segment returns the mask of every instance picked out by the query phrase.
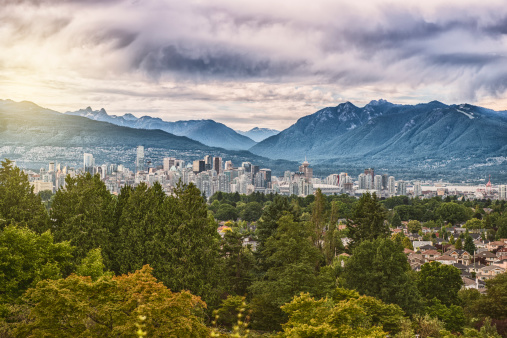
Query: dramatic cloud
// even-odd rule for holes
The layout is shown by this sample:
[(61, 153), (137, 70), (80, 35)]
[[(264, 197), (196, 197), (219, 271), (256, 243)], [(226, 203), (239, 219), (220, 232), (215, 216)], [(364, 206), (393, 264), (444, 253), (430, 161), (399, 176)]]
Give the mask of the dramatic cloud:
[(399, 103), (415, 103), (437, 99), (448, 103), (471, 102), (497, 109), (507, 109), (507, 6), (500, 0), (481, 3), (472, 0), (454, 1), (366, 1), (350, 2), (323, 0), (310, 4), (300, 1), (282, 2), (262, 0), (253, 1), (97, 0), (1, 0), (0, 11), (0, 87), (4, 98), (33, 101), (60, 110), (73, 110), (87, 106), (102, 107), (115, 114), (130, 112), (158, 116), (167, 120), (212, 118), (240, 129), (247, 129), (255, 125), (278, 128), (286, 127), (302, 116), (346, 100), (361, 104), (380, 97)]

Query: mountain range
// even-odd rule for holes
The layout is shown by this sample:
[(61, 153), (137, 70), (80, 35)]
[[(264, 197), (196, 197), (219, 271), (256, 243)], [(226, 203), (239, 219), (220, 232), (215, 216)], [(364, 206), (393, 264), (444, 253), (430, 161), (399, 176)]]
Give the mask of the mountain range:
[(246, 161), (251, 161), (263, 167), (271, 168), (282, 171), (289, 167), (296, 167), (296, 163), (288, 161), (275, 161), (255, 155), (247, 151), (241, 150), (231, 150), (208, 146), (184, 136), (178, 136), (162, 130), (138, 129), (95, 120), (70, 114), (63, 114), (49, 109), (43, 108), (31, 102), (16, 102), (9, 100), (0, 100), (0, 158), (9, 158), (29, 168), (39, 168), (46, 165), (50, 160), (73, 166), (82, 167), (83, 153), (92, 153), (96, 159), (97, 163), (111, 163), (122, 164), (132, 167), (135, 160), (137, 146), (141, 145), (145, 147), (146, 157), (154, 163), (161, 164), (164, 157), (173, 156), (188, 161), (196, 160), (206, 155), (219, 156), (232, 161), (237, 166)]
[(247, 136), (240, 134), (223, 124), (210, 120), (195, 120), (168, 122), (158, 118), (147, 116), (143, 116), (138, 118), (131, 114), (126, 114), (122, 116), (110, 115), (103, 108), (99, 110), (93, 110), (89, 107), (73, 112), (66, 112), (67, 115), (72, 115), (85, 117), (93, 120), (111, 123), (120, 126), (124, 126), (139, 129), (159, 129), (178, 136), (185, 136), (211, 147), (218, 147), (233, 150), (246, 150), (257, 143)]
[[(171, 122), (149, 117), (137, 118), (129, 114), (119, 117), (107, 114), (105, 110), (95, 111), (89, 109), (64, 114), (40, 107), (33, 103), (0, 100), (0, 156), (18, 160), (32, 168), (46, 164), (50, 160), (81, 166), (83, 152), (92, 152), (99, 163), (133, 164), (135, 159), (135, 148), (139, 145), (145, 146), (148, 158), (154, 163), (161, 163), (163, 157), (173, 156), (189, 161), (208, 155), (219, 156), (231, 160), (238, 166), (245, 160), (273, 170), (274, 174), (297, 169), (297, 163), (307, 157), (316, 174), (323, 175), (344, 171), (355, 175), (365, 168), (373, 166), (381, 172), (409, 177), (465, 179), (471, 175), (486, 177), (489, 173), (507, 180), (507, 112), (492, 110), (468, 104), (448, 105), (435, 101), (414, 105), (393, 104), (384, 100), (372, 101), (364, 107), (358, 107), (349, 102), (322, 109), (312, 114), (301, 118), (288, 128), (255, 144), (248, 150), (233, 150), (209, 146), (185, 136), (179, 136), (160, 129), (168, 124), (175, 130), (201, 130), (214, 138), (221, 137), (224, 125), (209, 120)], [(116, 122), (104, 122), (99, 119), (110, 119)]]
[(276, 135), (280, 133), (280, 131), (274, 129), (264, 128), (255, 127), (248, 131), (244, 131), (236, 130), (236, 132), (242, 135), (246, 136), (250, 138), (256, 142), (260, 142), (269, 137)]
[(479, 164), (488, 165), (487, 161), (504, 161), (507, 154), (507, 111), (499, 112), (467, 104), (447, 105), (437, 101), (414, 105), (398, 105), (383, 100), (373, 101), (361, 108), (349, 102), (322, 109), (313, 114), (300, 118), (296, 123), (279, 133), (253, 146), (250, 151), (258, 155), (280, 159), (302, 160), (306, 156), (314, 163), (333, 165), (340, 163), (361, 163), (380, 166), (410, 165), (421, 168), (449, 163), (451, 167), (467, 168)]

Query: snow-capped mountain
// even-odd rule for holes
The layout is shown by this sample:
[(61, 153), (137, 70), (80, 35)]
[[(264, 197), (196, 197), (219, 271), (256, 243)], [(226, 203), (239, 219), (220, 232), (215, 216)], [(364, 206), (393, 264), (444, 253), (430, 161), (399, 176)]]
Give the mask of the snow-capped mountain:
[(112, 123), (117, 125), (140, 129), (160, 129), (178, 136), (185, 136), (211, 147), (219, 147), (234, 150), (244, 150), (249, 148), (257, 143), (246, 136), (238, 134), (237, 132), (223, 124), (210, 120), (196, 120), (168, 122), (161, 119), (148, 116), (143, 116), (138, 118), (131, 114), (126, 114), (122, 116), (109, 115), (103, 108), (95, 111), (89, 107), (73, 112), (68, 112), (65, 114), (81, 116), (94, 120)]
[(248, 137), (257, 142), (261, 142), (265, 139), (278, 134), (280, 131), (274, 129), (264, 128), (255, 127), (248, 131), (244, 131), (236, 130), (236, 132), (240, 134)]

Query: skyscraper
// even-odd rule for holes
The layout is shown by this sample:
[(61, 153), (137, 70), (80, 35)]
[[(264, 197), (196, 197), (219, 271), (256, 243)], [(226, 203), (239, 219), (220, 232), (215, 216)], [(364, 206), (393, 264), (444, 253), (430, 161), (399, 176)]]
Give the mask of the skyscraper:
[(407, 195), (406, 188), (406, 182), (404, 181), (398, 181), (398, 185), (397, 192), (398, 195), (405, 196)]
[(145, 171), (145, 157), (144, 146), (139, 146), (137, 147), (136, 166), (136, 172), (141, 171)]
[(395, 180), (394, 176), (389, 176), (388, 181), (388, 191), (389, 195), (394, 196), (396, 192), (395, 187)]
[(222, 158), (220, 157), (214, 157), (213, 160), (213, 169), (217, 172), (215, 173), (219, 174), (223, 171), (222, 166)]
[(93, 170), (95, 163), (94, 159), (92, 154), (86, 153), (84, 153), (84, 172), (87, 172), (92, 174), (93, 176)]
[(422, 194), (421, 182), (419, 181), (415, 181), (414, 184), (414, 197), (417, 196), (423, 195)]
[(507, 200), (507, 185), (501, 185), (499, 189), (499, 199), (503, 200)]
[(313, 176), (313, 169), (309, 167), (309, 163), (305, 158), (305, 160), (299, 168), (299, 172), (303, 173), (306, 181), (308, 182), (311, 181), (311, 180)]

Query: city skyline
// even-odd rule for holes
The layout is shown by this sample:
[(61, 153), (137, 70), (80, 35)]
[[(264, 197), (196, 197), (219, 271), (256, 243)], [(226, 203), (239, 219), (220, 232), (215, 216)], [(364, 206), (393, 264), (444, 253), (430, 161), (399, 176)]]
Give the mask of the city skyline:
[(490, 1), (485, 4), (472, 1), (447, 2), (365, 1), (356, 4), (321, 0), (311, 7), (301, 1), (287, 4), (260, 1), (239, 3), (231, 1), (197, 2), (108, 0), (83, 1), (43, 0), (19, 1), (5, 0), (0, 11), (0, 43), (4, 46), (0, 61), (0, 85), (4, 99), (33, 101), (57, 111), (72, 111), (89, 106), (117, 115), (132, 113), (137, 116), (148, 115), (171, 121), (194, 119), (212, 119), (237, 129), (246, 130), (256, 126), (283, 130), (298, 119), (319, 109), (346, 101), (362, 106), (371, 100), (382, 98), (392, 102), (410, 104), (435, 100), (450, 104), (466, 102), (498, 110), (507, 110), (506, 82), (507, 52), (505, 17), (507, 9), (501, 1)]

